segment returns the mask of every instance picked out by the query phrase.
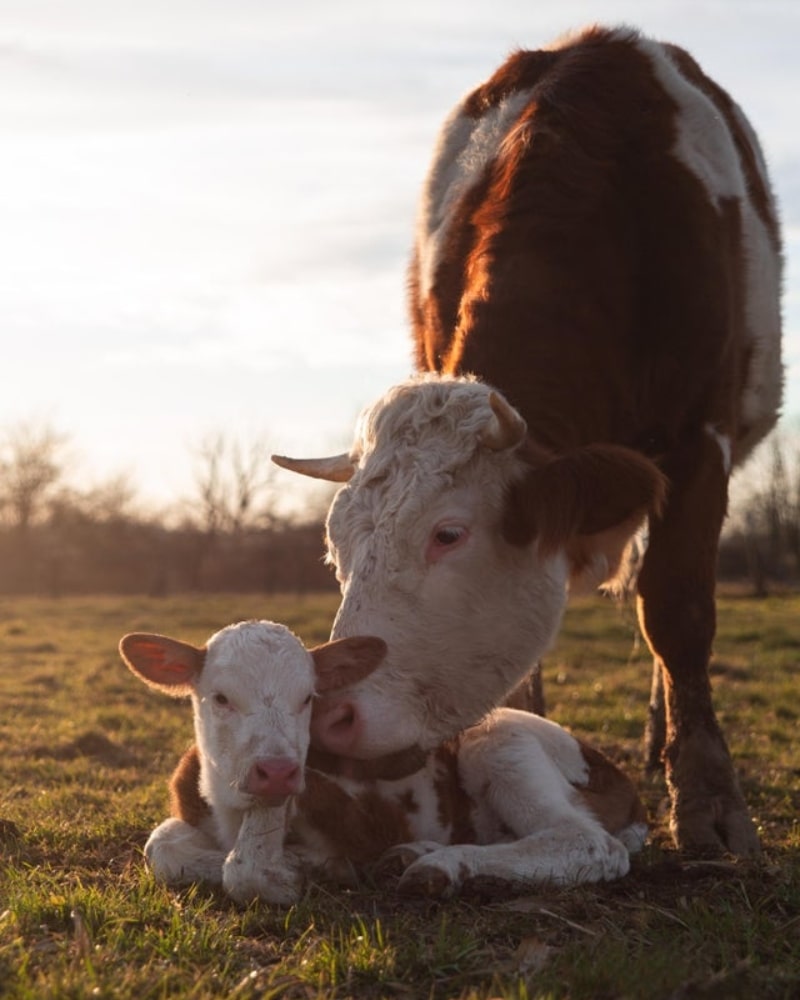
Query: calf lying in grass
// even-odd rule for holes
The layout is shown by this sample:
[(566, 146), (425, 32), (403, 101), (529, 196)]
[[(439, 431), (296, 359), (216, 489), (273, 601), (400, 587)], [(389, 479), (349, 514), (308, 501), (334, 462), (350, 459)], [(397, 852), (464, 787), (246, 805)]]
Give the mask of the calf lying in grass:
[(319, 698), (368, 674), (382, 659), (385, 647), (379, 638), (342, 639), (307, 652), (287, 629), (263, 621), (230, 626), (213, 636), (204, 650), (160, 636), (134, 634), (121, 640), (122, 657), (147, 683), (177, 695), (192, 695), (197, 745), (185, 753), (171, 781), (172, 815), (153, 832), (144, 851), (157, 878), (174, 885), (201, 880), (220, 883), (237, 901), (257, 897), (287, 904), (300, 896), (303, 871), (316, 871), (340, 879), (349, 869), (395, 856), (405, 867), (400, 888), (444, 897), (472, 878), (492, 877), (517, 888), (552, 882), (564, 884), (615, 879), (629, 871), (629, 852), (640, 849), (646, 834), (645, 813), (631, 782), (605, 756), (581, 743), (556, 724), (528, 713), (501, 708), (428, 755), (362, 761), (331, 757), (309, 748), (308, 726), (314, 685)]
[(297, 796), (303, 791), (312, 697), (317, 693), (351, 683), (370, 672), (382, 660), (386, 647), (380, 639), (340, 639), (310, 651), (284, 626), (268, 622), (245, 622), (220, 630), (201, 648), (160, 635), (133, 633), (122, 638), (119, 651), (130, 668), (150, 686), (176, 697), (192, 697), (197, 751), (184, 757), (184, 774), (189, 767), (197, 806), (172, 811), (178, 813), (153, 830), (144, 851), (155, 876), (171, 885), (203, 881), (222, 884), (227, 892), (241, 902), (258, 895), (273, 902), (293, 902), (301, 890), (301, 877), (294, 857), (283, 848)]

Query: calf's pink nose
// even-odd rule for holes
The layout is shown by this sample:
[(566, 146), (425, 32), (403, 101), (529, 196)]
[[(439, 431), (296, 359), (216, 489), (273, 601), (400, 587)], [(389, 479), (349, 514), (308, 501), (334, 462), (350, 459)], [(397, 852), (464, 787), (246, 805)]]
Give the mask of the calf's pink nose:
[(295, 794), (301, 790), (301, 770), (297, 761), (290, 758), (276, 757), (255, 760), (248, 773), (245, 784), (245, 791), (253, 795), (261, 797), (284, 796)]

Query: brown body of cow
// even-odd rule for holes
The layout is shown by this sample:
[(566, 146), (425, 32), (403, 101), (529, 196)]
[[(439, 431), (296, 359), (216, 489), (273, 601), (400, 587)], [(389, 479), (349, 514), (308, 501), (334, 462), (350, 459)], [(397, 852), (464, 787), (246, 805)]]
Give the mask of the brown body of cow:
[(556, 452), (599, 440), (626, 445), (650, 456), (669, 477), (668, 501), (662, 516), (651, 520), (648, 546), (638, 582), (641, 624), (656, 658), (655, 692), (663, 679), (668, 693), (667, 772), (673, 794), (677, 838), (693, 843), (693, 812), (719, 809), (720, 828), (725, 831), (732, 802), (741, 817), (723, 840), (746, 852), (754, 845), (711, 704), (708, 667), (715, 627), (714, 592), (717, 542), (726, 508), (728, 474), (709, 428), (730, 442), (730, 465), (736, 464), (775, 422), (780, 377), (771, 365), (763, 408), (746, 411), (743, 398), (753, 388), (755, 352), (779, 340), (777, 262), (765, 289), (772, 329), (752, 328), (754, 290), (746, 272), (764, 265), (747, 257), (742, 214), (753, 211), (768, 238), (765, 249), (779, 256), (779, 233), (772, 195), (753, 136), (731, 98), (705, 75), (687, 53), (670, 45), (668, 54), (684, 80), (707, 97), (729, 135), (745, 185), (744, 198), (721, 188), (717, 198), (688, 162), (673, 153), (679, 140), (681, 108), (632, 34), (595, 29), (561, 47), (517, 54), (462, 104), (462, 113), (479, 121), (515, 95), (528, 91), (526, 102), (507, 137), (506, 155), (492, 159), (449, 212), (445, 244), (425, 286), (418, 249), (410, 274), (417, 367), (450, 374), (475, 373), (500, 390), (525, 418), (531, 440)]

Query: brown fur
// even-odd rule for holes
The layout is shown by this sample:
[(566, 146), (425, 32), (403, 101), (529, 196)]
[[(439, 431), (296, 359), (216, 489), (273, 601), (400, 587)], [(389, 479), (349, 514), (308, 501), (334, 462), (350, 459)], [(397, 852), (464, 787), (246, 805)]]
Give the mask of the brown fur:
[(196, 827), (205, 819), (211, 815), (211, 807), (200, 795), (200, 759), (197, 746), (193, 745), (182, 756), (169, 782), (170, 804), (170, 815)]
[(439, 805), (439, 821), (451, 830), (450, 842), (454, 844), (475, 842), (475, 831), (471, 816), (471, 801), (462, 787), (458, 771), (458, 752), (460, 737), (455, 738), (441, 745), (434, 753), (438, 767), (438, 775), (434, 782)]
[(576, 787), (583, 800), (607, 831), (616, 835), (633, 823), (647, 823), (647, 812), (631, 780), (605, 756), (593, 748), (579, 741), (582, 755), (589, 768), (589, 779), (586, 785)]
[(300, 799), (298, 808), (302, 818), (327, 839), (334, 858), (344, 858), (356, 864), (375, 862), (388, 848), (413, 839), (409, 825), (407, 804), (397, 798), (381, 795), (372, 783), (367, 783), (357, 794), (349, 794), (333, 779), (319, 772), (309, 771), (307, 775), (307, 786)]

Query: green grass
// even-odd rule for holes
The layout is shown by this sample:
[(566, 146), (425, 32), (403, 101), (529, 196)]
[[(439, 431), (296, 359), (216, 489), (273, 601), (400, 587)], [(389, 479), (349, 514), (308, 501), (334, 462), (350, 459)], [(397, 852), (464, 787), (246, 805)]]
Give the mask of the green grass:
[(444, 903), (398, 897), (387, 885), (348, 891), (312, 886), (300, 904), (287, 910), (258, 904), (242, 910), (208, 887), (173, 893), (151, 880), (140, 851), (151, 829), (166, 816), (166, 777), (192, 736), (189, 706), (151, 693), (123, 668), (115, 649), (122, 634), (132, 630), (162, 631), (199, 642), (228, 621), (257, 616), (285, 621), (310, 643), (325, 640), (337, 601), (335, 596), (267, 598), (249, 595), (170, 598), (4, 599), (0, 607), (0, 995), (27, 1000), (74, 998), (253, 998), (382, 997), (532, 1000), (536, 998), (796, 998), (800, 993), (800, 766), (798, 757), (800, 597), (782, 596), (757, 603), (733, 596), (721, 599), (714, 679), (716, 702), (763, 840), (764, 857), (758, 862), (692, 860), (671, 850), (663, 819), (663, 786), (642, 774), (638, 750), (649, 690), (649, 654), (635, 639), (633, 613), (594, 599), (571, 608), (559, 643), (544, 665), (549, 714), (613, 755), (638, 781), (654, 821), (653, 838), (628, 878), (607, 885), (535, 892), (514, 899), (486, 891)]

